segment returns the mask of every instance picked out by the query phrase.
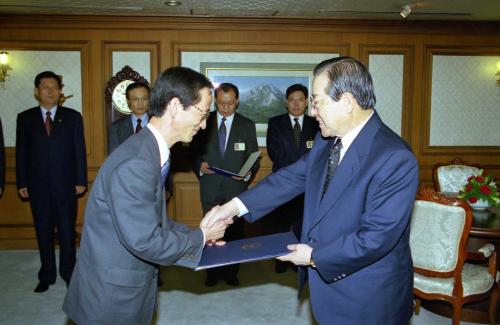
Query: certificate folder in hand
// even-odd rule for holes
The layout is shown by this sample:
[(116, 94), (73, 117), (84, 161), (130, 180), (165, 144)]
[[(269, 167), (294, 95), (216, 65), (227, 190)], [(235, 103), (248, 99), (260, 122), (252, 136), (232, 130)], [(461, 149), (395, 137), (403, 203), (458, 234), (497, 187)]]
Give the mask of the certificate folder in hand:
[(195, 271), (211, 268), (227, 265), (263, 260), (285, 255), (291, 252), (287, 249), (287, 245), (299, 243), (292, 231), (286, 233), (282, 233), (239, 240), (231, 241), (222, 246), (207, 246), (205, 247), (199, 264)]
[(251, 154), (250, 155), (238, 173), (236, 173), (229, 171), (213, 166), (209, 167), (209, 170), (211, 170), (216, 173), (221, 175), (230, 177), (234, 176), (244, 178), (248, 172), (252, 167), (255, 163), (259, 157), (261, 153), (260, 151), (256, 151)]

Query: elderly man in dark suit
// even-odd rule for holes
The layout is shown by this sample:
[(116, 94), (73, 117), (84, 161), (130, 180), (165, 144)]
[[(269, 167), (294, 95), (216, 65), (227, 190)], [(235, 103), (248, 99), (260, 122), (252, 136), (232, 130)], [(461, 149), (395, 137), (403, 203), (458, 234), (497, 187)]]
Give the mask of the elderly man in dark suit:
[[(197, 135), (193, 144), (193, 150), (195, 154), (195, 163), (194, 169), (200, 180), (200, 194), (203, 212), (207, 213), (213, 206), (223, 203), (247, 189), (251, 176), (255, 174), (259, 166), (258, 162), (252, 167), (248, 175), (243, 178), (222, 176), (211, 171), (208, 167), (213, 166), (237, 173), (248, 158), (250, 154), (258, 150), (255, 123), (247, 118), (235, 112), (239, 103), (239, 89), (232, 83), (222, 83), (215, 89), (216, 106), (217, 110), (211, 113), (207, 121), (207, 129)], [(207, 270), (207, 278), (205, 282), (206, 286), (214, 286), (219, 280), (223, 280), (230, 285), (236, 286), (240, 283), (237, 277), (239, 265), (232, 265), (224, 267)], [(244, 220), (240, 220), (227, 229), (225, 240), (233, 240), (243, 238)]]
[(253, 221), (295, 196), (305, 192), (304, 217), (300, 244), (287, 246), (292, 251), (279, 259), (303, 266), (299, 274), (301, 288), (308, 275), (313, 315), (320, 324), (382, 324), (393, 325), (408, 324), (412, 314), (413, 296), (413, 269), (409, 244), (410, 220), (419, 178), (418, 163), (409, 146), (382, 122), (375, 110), (375, 96), (371, 75), (362, 63), (350, 57), (339, 57), (322, 62), (314, 69), (312, 112), (319, 123), (322, 137), (317, 135), (313, 149), (295, 163), (272, 174), (248, 191), (210, 212), (202, 224), (206, 225), (238, 215), (245, 215), (246, 220)]
[(56, 281), (57, 273), (54, 245), (54, 233), (56, 228), (59, 237), (60, 251), (59, 273), (66, 283), (69, 283), (75, 263), (76, 252), (75, 241), (75, 227), (77, 211), (77, 195), (84, 193), (87, 183), (87, 174), (86, 153), (83, 128), (83, 121), (80, 113), (72, 109), (58, 105), (62, 89), (61, 77), (50, 71), (44, 71), (35, 77), (35, 95), (40, 105), (18, 114), (16, 136), (16, 171), (18, 192), (22, 199), (29, 199), (34, 221), (41, 262), (41, 267), (38, 273), (39, 282), (34, 292), (44, 292)]
[[(268, 123), (268, 127), (266, 140), (268, 153), (273, 164), (272, 171), (276, 172), (280, 169), (293, 163), (312, 148), (315, 136), (319, 128), (317, 121), (312, 117), (305, 114), (308, 101), (308, 88), (301, 84), (294, 84), (287, 88), (285, 102), (287, 113), (270, 118)], [(279, 207), (273, 212), (273, 216), (269, 221), (273, 232), (284, 232), (289, 231), (292, 225), (296, 233), (300, 236), (300, 230), (302, 221), (304, 202), (304, 195), (299, 195), (283, 205)], [(276, 260), (275, 272), (282, 273), (286, 271), (287, 263)]]
[(167, 218), (167, 209), (164, 197), (164, 182), (170, 166), (170, 149), (176, 142), (190, 142), (195, 134), (206, 126), (206, 118), (212, 101), (211, 84), (206, 77), (188, 68), (174, 67), (166, 70), (160, 74), (151, 93), (150, 122), (141, 132), (131, 137), (115, 150), (103, 164), (94, 183), (87, 203), (84, 226), (77, 264), (62, 308), (72, 320), (79, 324), (150, 324), (156, 302), (158, 265), (179, 265), (193, 268), (198, 265), (205, 242), (222, 237), (227, 225), (222, 222), (210, 228), (193, 229)]
[(126, 89), (126, 97), (128, 105), (132, 113), (128, 116), (126, 116), (112, 123), (109, 134), (108, 149), (108, 153), (110, 153), (133, 134), (138, 132), (148, 124), (149, 118), (148, 112), (149, 106), (150, 87), (146, 83), (140, 82), (133, 82)]

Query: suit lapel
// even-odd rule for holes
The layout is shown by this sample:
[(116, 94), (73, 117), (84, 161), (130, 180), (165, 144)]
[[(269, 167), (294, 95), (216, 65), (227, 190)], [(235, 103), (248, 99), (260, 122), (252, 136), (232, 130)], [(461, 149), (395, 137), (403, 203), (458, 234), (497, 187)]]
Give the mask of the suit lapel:
[(64, 118), (64, 108), (63, 108), (60, 106), (58, 106), (57, 110), (52, 123), (51, 133), (51, 137), (54, 137), (61, 132), (60, 129), (61, 129)]
[[(372, 142), (382, 123), (376, 112), (373, 115), (349, 147), (337, 169), (328, 189), (320, 203), (319, 208), (316, 213), (312, 215), (313, 221), (309, 230), (316, 226), (328, 213), (350, 184), (359, 171), (363, 160), (370, 150)], [(321, 184), (323, 185), (326, 172), (324, 172)], [(318, 195), (321, 197), (321, 193)]]
[(281, 121), (281, 129), (283, 130), (284, 140), (288, 142), (289, 142), (290, 148), (297, 148), (294, 138), (293, 128), (291, 124), (290, 118), (288, 114), (287, 114), (282, 117), (284, 117)]

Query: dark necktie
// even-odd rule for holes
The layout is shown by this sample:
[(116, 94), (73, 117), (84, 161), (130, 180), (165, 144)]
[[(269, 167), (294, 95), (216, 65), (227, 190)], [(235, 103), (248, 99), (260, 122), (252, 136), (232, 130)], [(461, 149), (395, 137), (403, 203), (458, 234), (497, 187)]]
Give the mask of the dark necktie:
[(295, 123), (294, 124), (293, 128), (295, 143), (296, 141), (297, 146), (300, 146), (301, 136), (301, 128), (299, 123), (298, 118), (294, 118)]
[(342, 144), (341, 139), (337, 137), (330, 151), (328, 163), (327, 172), (326, 178), (323, 190), (323, 195), (325, 194), (328, 189), (329, 184), (335, 173), (335, 172), (340, 160), (340, 153), (342, 148)]
[(226, 137), (227, 131), (225, 123), (226, 118), (224, 117), (223, 116), (218, 132), (219, 147), (221, 155), (223, 156), (225, 151)]
[(137, 119), (137, 124), (135, 129), (135, 133), (138, 133), (142, 128), (141, 121), (142, 123), (141, 119)]
[(170, 168), (170, 157), (169, 155), (169, 159), (165, 162), (161, 168), (162, 185), (164, 185)]
[(45, 125), (46, 131), (48, 136), (50, 136), (51, 132), (52, 124), (51, 116), (51, 112), (49, 111), (46, 112)]

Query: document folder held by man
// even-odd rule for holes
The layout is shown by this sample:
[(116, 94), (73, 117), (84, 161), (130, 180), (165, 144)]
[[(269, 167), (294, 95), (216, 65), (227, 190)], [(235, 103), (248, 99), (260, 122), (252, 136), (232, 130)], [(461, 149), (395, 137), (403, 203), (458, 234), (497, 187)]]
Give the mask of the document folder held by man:
[(263, 260), (285, 255), (289, 253), (286, 245), (298, 243), (297, 237), (291, 232), (290, 232), (250, 238), (228, 242), (224, 245), (220, 246), (215, 245), (205, 247), (199, 264), (195, 271), (211, 268), (227, 265)]
[(216, 167), (212, 166), (208, 168), (218, 174), (225, 176), (232, 177), (232, 176), (244, 178), (255, 163), (259, 157), (261, 153), (260, 150), (259, 151), (253, 152), (248, 158), (238, 173), (236, 173)]

